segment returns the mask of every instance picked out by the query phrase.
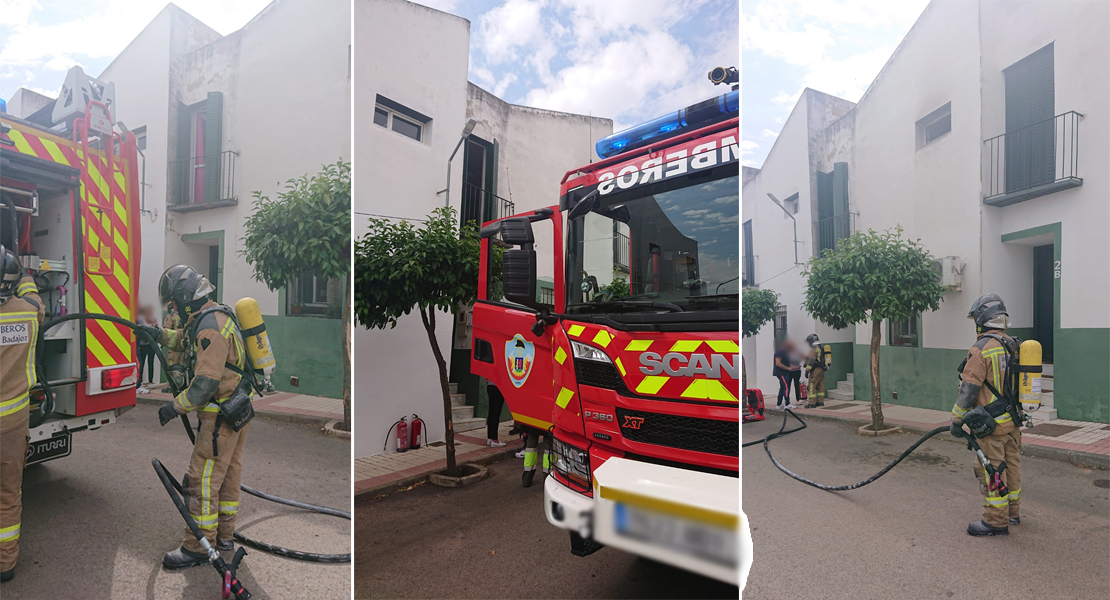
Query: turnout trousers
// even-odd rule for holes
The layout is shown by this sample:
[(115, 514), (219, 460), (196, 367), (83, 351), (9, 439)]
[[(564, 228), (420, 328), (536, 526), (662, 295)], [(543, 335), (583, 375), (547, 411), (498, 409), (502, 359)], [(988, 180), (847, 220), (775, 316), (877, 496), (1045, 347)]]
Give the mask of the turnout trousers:
[(1008, 518), (1020, 517), (1021, 473), (1020, 463), (1021, 433), (1019, 427), (1007, 433), (988, 436), (977, 440), (985, 456), (995, 468), (1004, 460), (1007, 466), (1001, 477), (1009, 491), (1008, 496), (1002, 496), (989, 490), (986, 483), (986, 472), (977, 459), (974, 469), (980, 484), (980, 489), (985, 498), (983, 520), (988, 524), (995, 527), (1008, 527)]
[(20, 534), (21, 512), (21, 488), (28, 444), (28, 429), (27, 410), (24, 409), (22, 423), (8, 431), (0, 432), (0, 571), (8, 571), (14, 568), (18, 555), (18, 541)]
[[(239, 504), (243, 451), (250, 424), (236, 432), (226, 424), (222, 424), (216, 436), (215, 453), (213, 446), (213, 433), (217, 413), (201, 409), (198, 413), (200, 417), (200, 426), (183, 487), (188, 495), (186, 502), (189, 511), (210, 544), (215, 545), (218, 540), (232, 541)], [(186, 536), (181, 546), (190, 552), (203, 553), (203, 548), (186, 526)]]

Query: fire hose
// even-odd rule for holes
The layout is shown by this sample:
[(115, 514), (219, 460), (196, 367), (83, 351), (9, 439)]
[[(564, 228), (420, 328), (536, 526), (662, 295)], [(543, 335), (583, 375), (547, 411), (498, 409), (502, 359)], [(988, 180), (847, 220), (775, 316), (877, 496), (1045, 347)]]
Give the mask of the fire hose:
[[(234, 592), (234, 571), (242, 557), (238, 553), (247, 554), (241, 547), (229, 567), (210, 546), (185, 507), (179, 494), (183, 493), (180, 486), (157, 459), (153, 459), (154, 468), (192, 533), (209, 555), (209, 559), (225, 580), (225, 594), (229, 589), (241, 600), (250, 599), (249, 591)], [(37, 343), (41, 350), (46, 331), (65, 322), (76, 320), (90, 320), (107, 321), (127, 327), (146, 338), (154, 349), (164, 372), (169, 372), (169, 363), (159, 343), (137, 324), (115, 316), (93, 313), (73, 313), (47, 321), (40, 330)], [(323, 554), (294, 550), (254, 540), (236, 531), (233, 538), (244, 544), (275, 555), (312, 562), (327, 563), (350, 563), (352, 554)], [(240, 485), (242, 491), (265, 500), (317, 513), (334, 516), (350, 520), (351, 512), (290, 500), (265, 493), (245, 485)], [(45, 399), (40, 408), (40, 422), (53, 411), (53, 396), (42, 365), (42, 352), (37, 352), (36, 365), (39, 380), (43, 387)], [(182, 414), (181, 419), (192, 443), (195, 444), (195, 435), (186, 415)], [(180, 392), (173, 378), (167, 377), (171, 394), (176, 397)]]
[[(818, 483), (801, 476), (784, 467), (774, 456), (769, 447), (769, 441), (806, 428), (806, 423), (789, 409), (784, 409), (783, 423), (779, 430), (759, 440), (742, 444), (742, 448), (761, 443), (773, 464), (781, 471), (792, 478), (813, 487), (827, 491), (847, 491), (857, 489), (876, 481), (896, 466), (927, 440), (941, 433), (950, 431), (950, 425), (940, 426), (926, 433), (877, 473), (869, 478), (852, 484), (835, 486)], [(993, 491), (1005, 490), (1005, 486), (1000, 477), (1006, 466), (1003, 461), (996, 469), (985, 456), (973, 436), (964, 432), (964, 436), (968, 449), (974, 451), (988, 475), (988, 487)], [(788, 416), (793, 416), (802, 426), (789, 430), (785, 430)]]

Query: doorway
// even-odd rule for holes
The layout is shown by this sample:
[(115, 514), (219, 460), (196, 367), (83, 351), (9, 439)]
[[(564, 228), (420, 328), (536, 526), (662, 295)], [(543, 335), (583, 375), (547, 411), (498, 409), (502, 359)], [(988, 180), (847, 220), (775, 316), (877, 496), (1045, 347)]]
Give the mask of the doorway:
[(1042, 361), (1050, 365), (1053, 361), (1053, 334), (1055, 309), (1054, 304), (1054, 282), (1056, 269), (1053, 244), (1034, 246), (1033, 251), (1033, 338), (1042, 344)]

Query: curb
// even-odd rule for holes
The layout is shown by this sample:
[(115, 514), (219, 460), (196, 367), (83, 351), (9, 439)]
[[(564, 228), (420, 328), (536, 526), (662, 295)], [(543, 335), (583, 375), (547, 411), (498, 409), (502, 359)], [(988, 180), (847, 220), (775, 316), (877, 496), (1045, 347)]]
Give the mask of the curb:
[[(378, 496), (405, 488), (426, 480), (430, 474), (437, 469), (430, 469), (426, 472), (410, 476), (360, 491), (356, 491), (354, 501), (356, 505), (363, 502), (367, 502)], [(513, 455), (522, 448), (523, 444), (516, 445), (510, 444), (504, 448), (493, 453), (471, 460), (464, 461), (466, 463), (484, 466), (497, 462)]]
[[(1076, 466), (1094, 468), (1105, 470), (1110, 469), (1110, 456), (1080, 451), (1069, 450), (1029, 443), (1022, 443), (1021, 454), (1065, 462)], [(813, 420), (839, 422), (851, 425), (858, 421), (836, 417), (828, 415), (802, 413), (798, 415)], [(923, 435), (931, 430), (915, 426), (888, 423), (888, 425), (894, 425), (905, 432)], [(939, 434), (933, 438), (955, 443), (967, 444), (961, 440), (957, 440), (949, 434)], [(782, 410), (767, 409), (767, 413), (781, 414)]]
[[(261, 410), (256, 410), (256, 416), (271, 420), (298, 424), (316, 426), (322, 428), (335, 419), (328, 417), (284, 412)], [(138, 404), (157, 406), (172, 402), (172, 400), (167, 400), (142, 396), (138, 396), (136, 400)], [(343, 440), (342, 436), (334, 436)], [(349, 435), (346, 439), (350, 440)]]
[(332, 419), (324, 425), (323, 430), (326, 435), (342, 439), (351, 440), (351, 432), (339, 429), (336, 427), (343, 422), (343, 419)]

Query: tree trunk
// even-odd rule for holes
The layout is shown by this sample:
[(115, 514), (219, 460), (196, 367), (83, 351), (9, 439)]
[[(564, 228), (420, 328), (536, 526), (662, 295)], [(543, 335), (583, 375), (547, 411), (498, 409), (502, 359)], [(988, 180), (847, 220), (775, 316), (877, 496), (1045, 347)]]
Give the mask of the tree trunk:
[(879, 356), (881, 333), (881, 320), (872, 320), (873, 327), (870, 345), (871, 402), (872, 428), (876, 432), (882, 430), (885, 426), (881, 404), (881, 392), (880, 379)]
[(348, 433), (352, 431), (351, 420), (351, 377), (352, 373), (351, 356), (351, 316), (352, 312), (351, 301), (352, 297), (350, 276), (347, 276), (346, 291), (344, 306), (344, 312), (342, 317), (343, 337), (342, 345), (343, 349), (344, 373), (342, 392), (344, 430)]
[(455, 457), (455, 450), (452, 411), (448, 374), (445, 360), (439, 346), (435, 333), (435, 306), (419, 308), (421, 317), (429, 339), (439, 372), (444, 410), (446, 459), (447, 464), (446, 475), (454, 477), (458, 476), (458, 472)]

